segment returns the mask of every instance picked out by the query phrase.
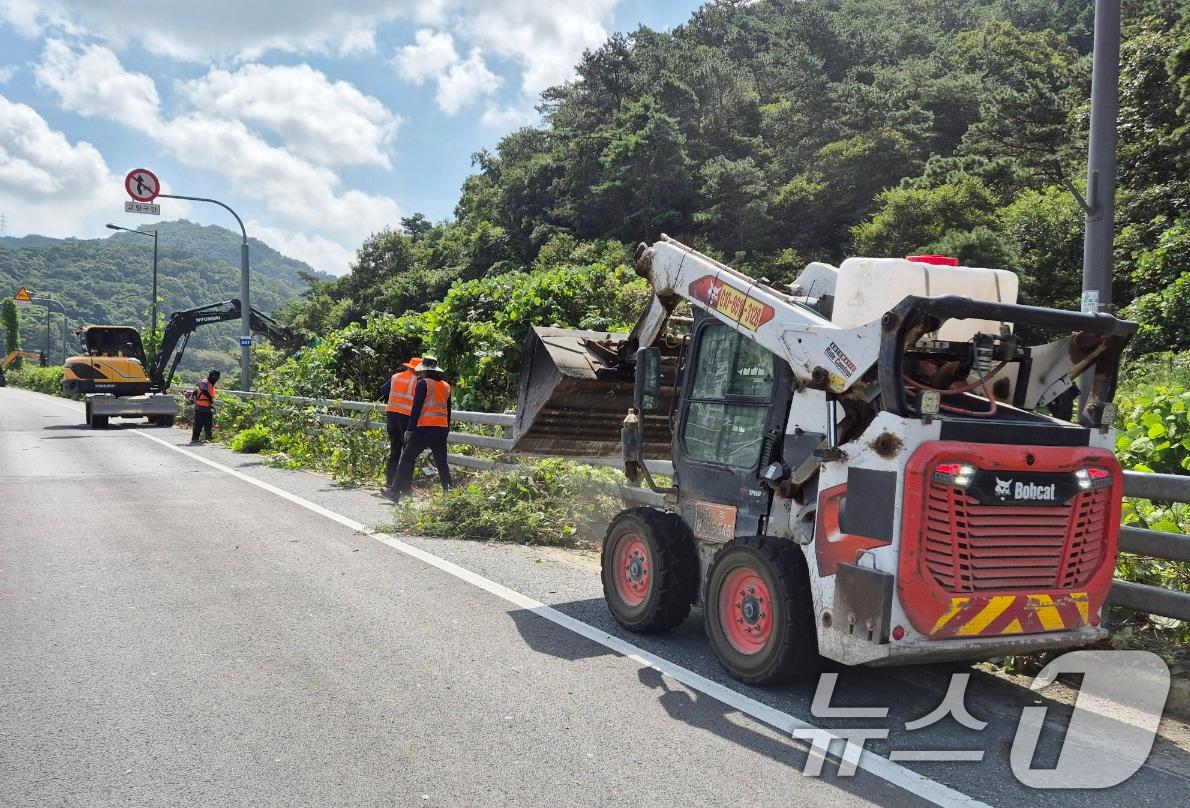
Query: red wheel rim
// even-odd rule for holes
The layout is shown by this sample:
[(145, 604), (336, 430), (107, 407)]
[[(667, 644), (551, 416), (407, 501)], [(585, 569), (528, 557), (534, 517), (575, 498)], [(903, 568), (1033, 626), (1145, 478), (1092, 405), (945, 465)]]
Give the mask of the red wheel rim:
[(771, 637), (773, 629), (773, 604), (769, 589), (760, 575), (749, 567), (738, 567), (727, 574), (720, 589), (718, 601), (720, 625), (726, 638), (733, 648), (742, 654), (751, 655), (763, 650)]
[(629, 606), (639, 606), (647, 598), (651, 584), (651, 573), (648, 549), (641, 538), (631, 534), (623, 537), (617, 544), (615, 555), (614, 580), (615, 589), (621, 600)]

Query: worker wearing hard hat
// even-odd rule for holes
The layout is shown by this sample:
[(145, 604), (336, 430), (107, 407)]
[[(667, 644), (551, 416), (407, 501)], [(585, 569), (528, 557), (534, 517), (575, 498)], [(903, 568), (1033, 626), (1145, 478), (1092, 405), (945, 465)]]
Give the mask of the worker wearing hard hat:
[(422, 364), (421, 357), (414, 357), (404, 364), (402, 369), (392, 375), (379, 391), (378, 399), (386, 402), (386, 429), (390, 443), (390, 450), (386, 468), (386, 482), (382, 492), (391, 495), (397, 466), (400, 459), (404, 443), (404, 434), (409, 428), (409, 418), (413, 407), (415, 386), (417, 381), (416, 368)]
[(192, 391), (184, 394), (185, 398), (193, 403), (194, 409), (191, 444), (199, 444), (201, 435), (205, 432), (206, 440), (211, 442), (215, 408), (216, 392), (216, 385), (221, 376), (221, 371), (212, 369), (208, 374), (205, 380), (200, 380)]
[(447, 442), (451, 413), (451, 386), (445, 379), (445, 374), (434, 357), (425, 356), (416, 370), (418, 377), (414, 390), (414, 398), (409, 420), (409, 428), (405, 435), (404, 446), (397, 468), (393, 492), (398, 499), (411, 492), (414, 466), (419, 456), (427, 449), (431, 450), (443, 490), (450, 488), (451, 477), (447, 459)]

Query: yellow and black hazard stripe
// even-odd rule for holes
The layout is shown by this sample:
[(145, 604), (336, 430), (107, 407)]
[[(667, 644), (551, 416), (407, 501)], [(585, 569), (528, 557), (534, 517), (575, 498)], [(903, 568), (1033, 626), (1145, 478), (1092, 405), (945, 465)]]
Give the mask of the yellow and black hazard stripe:
[(1087, 592), (1074, 592), (1053, 596), (1045, 593), (1031, 594), (984, 596), (952, 596), (948, 609), (938, 618), (929, 634), (935, 638), (981, 637), (1039, 633), (1077, 629), (1089, 624), (1090, 603)]

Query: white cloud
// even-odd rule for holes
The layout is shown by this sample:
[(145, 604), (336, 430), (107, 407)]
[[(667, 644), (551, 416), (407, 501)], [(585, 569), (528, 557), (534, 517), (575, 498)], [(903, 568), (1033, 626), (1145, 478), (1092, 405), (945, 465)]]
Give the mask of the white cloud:
[(462, 108), (498, 91), (503, 79), (489, 71), (479, 48), (472, 49), (466, 60), (461, 59), (455, 47), (452, 35), (447, 32), (435, 32), (425, 29), (415, 32), (415, 44), (399, 48), (392, 62), (399, 75), (418, 86), (433, 79), (437, 88), (435, 99), (437, 106), (448, 115), (456, 115)]
[(211, 0), (201, 3), (131, 4), (117, 0), (0, 0), (0, 17), (26, 36), (35, 36), (46, 28), (90, 32), (119, 48), (134, 44), (157, 54), (200, 63), (236, 58), (250, 61), (271, 50), (295, 53), (368, 53), (374, 47), (376, 26), (401, 18), (451, 31), (460, 50), (481, 49), (483, 54), (508, 60), (520, 66), (522, 92), (533, 98), (548, 86), (572, 78), (574, 66), (585, 48), (597, 47), (608, 37), (606, 27), (620, 0), (340, 0), (332, 5), (318, 0)]
[(422, 28), (415, 33), (415, 44), (400, 48), (393, 60), (394, 67), (402, 78), (419, 85), (430, 79), (435, 79), (460, 60), (455, 48), (452, 35), (446, 32), (436, 32)]
[(196, 114), (242, 121), (256, 125), (281, 137), (287, 150), (322, 165), (348, 165), (373, 164), (390, 167), (388, 149), (401, 120), (376, 98), (364, 94), (347, 82), (330, 80), (322, 73), (306, 65), (272, 67), (249, 63), (234, 73), (218, 69), (211, 70), (205, 77), (181, 85)]
[(541, 117), (531, 102), (525, 102), (500, 106), (489, 103), (481, 116), (481, 123), (485, 126), (505, 131), (524, 126), (530, 126), (540, 122)]
[(285, 230), (250, 219), (246, 224), (247, 231), (251, 237), (260, 239), (276, 250), (284, 255), (304, 261), (316, 269), (335, 275), (342, 275), (348, 272), (356, 253), (341, 244), (321, 236)]
[(338, 44), (338, 52), (340, 56), (357, 56), (373, 54), (376, 50), (375, 33), (374, 28), (362, 27), (345, 33)]
[(491, 72), (484, 63), (480, 50), (476, 47), (470, 53), (467, 59), (451, 65), (437, 80), (438, 89), (435, 99), (437, 105), (449, 115), (454, 115), (463, 107), (468, 106), (484, 96), (494, 93), (502, 83), (502, 79)]
[(620, 0), (567, 0), (563, 3), (544, 3), (539, 0), (499, 0), (493, 3), (482, 0), (465, 0), (466, 11), (459, 18), (460, 28), (470, 40), (491, 53), (517, 61), (522, 65), (522, 91), (533, 98), (548, 87), (573, 77), (573, 67), (585, 49), (600, 46), (609, 35), (605, 27)]
[[(393, 199), (345, 187), (341, 178), (328, 164), (388, 163), (385, 147), (400, 120), (377, 101), (344, 82), (333, 82), (306, 65), (273, 68), (248, 64), (235, 73), (219, 70), (180, 87), (187, 109), (172, 118), (160, 115), (156, 89), (150, 78), (124, 70), (113, 52), (95, 45), (75, 53), (61, 43), (50, 43), (38, 73), (43, 83), (60, 95), (64, 106), (86, 115), (116, 118), (157, 143), (181, 163), (226, 178), (238, 194), (260, 202), (273, 216), (273, 233), (291, 232), (284, 242), (299, 257), (332, 271), (344, 254), (371, 233), (398, 222), (402, 211)], [(125, 88), (159, 120), (156, 126), (146, 129), (118, 109), (109, 97), (113, 88)], [(25, 163), (0, 153), (11, 184), (39, 182)], [(117, 179), (88, 186), (88, 194), (101, 187), (108, 205), (119, 198)], [(66, 80), (72, 69), (91, 63), (94, 76), (72, 84)], [(272, 145), (249, 123), (280, 136), (281, 145)], [(101, 162), (92, 146), (80, 143)]]
[(186, 115), (172, 119), (162, 128), (161, 141), (180, 162), (198, 168), (216, 172), (230, 179), (240, 193), (263, 202), (269, 210), (303, 227), (321, 229), (348, 243), (358, 243), (369, 234), (399, 220), (401, 210), (392, 199), (353, 190), (340, 191), (341, 180), (331, 169), (315, 165), (283, 149), (272, 146), (241, 122)]
[(159, 55), (200, 63), (232, 56), (251, 59), (272, 49), (293, 52), (330, 52), (356, 48), (365, 41), (363, 32), (372, 32), (379, 23), (410, 15), (419, 4), (414, 0), (342, 0), (332, 5), (316, 0), (207, 0), (203, 2), (132, 4), (118, 0), (0, 0), (0, 19), (5, 19), (23, 35), (34, 37), (47, 28), (59, 28), (72, 23), (120, 48), (133, 44)]
[(76, 235), (94, 223), (92, 219), (112, 209), (113, 191), (120, 182), (111, 172), (97, 149), (85, 140), (72, 144), (63, 133), (51, 128), (35, 109), (0, 95), (0, 207), (6, 214), (8, 231), (16, 233), (31, 232), (54, 236)]
[(60, 39), (48, 39), (41, 60), (34, 70), (38, 83), (58, 94), (65, 109), (92, 116), (109, 118), (120, 121), (131, 127), (150, 127), (156, 124), (160, 102), (153, 79), (143, 74), (125, 71), (115, 54), (107, 48), (93, 45), (76, 52)]
[(20, 68), (15, 65), (0, 66), (0, 85), (7, 84), (16, 75)]

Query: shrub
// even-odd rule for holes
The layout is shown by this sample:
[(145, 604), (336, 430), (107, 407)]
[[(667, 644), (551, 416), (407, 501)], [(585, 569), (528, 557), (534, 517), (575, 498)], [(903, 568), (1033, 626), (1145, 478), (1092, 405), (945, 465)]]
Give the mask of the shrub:
[(397, 526), (416, 533), (451, 538), (565, 546), (601, 540), (607, 524), (619, 509), (619, 503), (602, 487), (617, 476), (614, 472), (580, 465), (557, 459), (549, 459), (512, 471), (482, 473), (446, 492), (438, 492), (422, 507), (409, 504), (396, 510)]
[(252, 426), (235, 435), (231, 442), (230, 447), (233, 451), (240, 453), (258, 453), (269, 448), (271, 441), (270, 430), (265, 426)]
[(1138, 321), (1140, 329), (1129, 345), (1129, 352), (1133, 354), (1143, 354), (1160, 351), (1183, 351), (1190, 348), (1190, 271), (1185, 271), (1181, 276), (1165, 289), (1143, 295), (1124, 308), (1121, 314), (1123, 318)]
[(1170, 386), (1157, 386), (1150, 390), (1122, 396), (1118, 402), (1121, 421), (1116, 450), (1122, 465), (1126, 468), (1149, 472), (1182, 474), (1190, 470), (1190, 392), (1178, 383)]
[(62, 366), (43, 367), (35, 366), (26, 362), (19, 368), (15, 370), (10, 369), (6, 373), (7, 384), (51, 395), (61, 395), (61, 386), (63, 371)]

